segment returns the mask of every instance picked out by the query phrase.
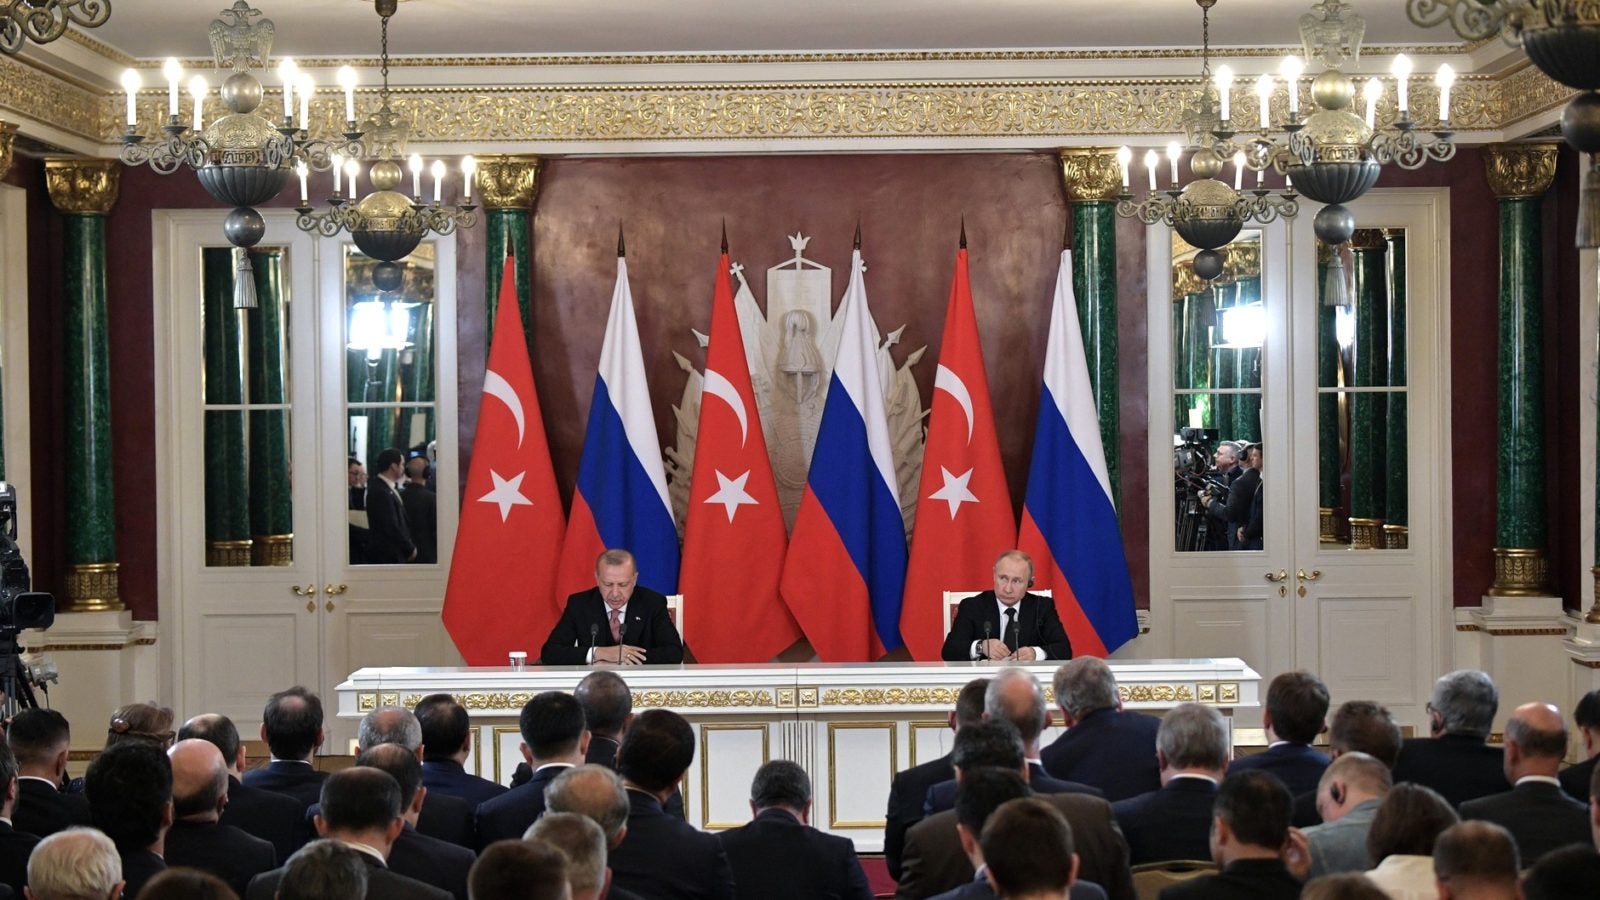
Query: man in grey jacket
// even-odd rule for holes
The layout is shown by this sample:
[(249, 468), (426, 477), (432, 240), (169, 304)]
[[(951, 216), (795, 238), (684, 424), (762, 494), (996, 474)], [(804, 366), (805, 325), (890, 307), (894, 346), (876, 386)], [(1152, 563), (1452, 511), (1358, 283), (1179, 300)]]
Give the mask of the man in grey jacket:
[(1309, 847), (1311, 864), (1309, 878), (1345, 872), (1362, 872), (1372, 867), (1366, 848), (1368, 832), (1382, 802), (1392, 786), (1390, 771), (1384, 763), (1365, 752), (1348, 752), (1335, 759), (1324, 772), (1318, 785), (1317, 806), (1324, 823), (1305, 830)]

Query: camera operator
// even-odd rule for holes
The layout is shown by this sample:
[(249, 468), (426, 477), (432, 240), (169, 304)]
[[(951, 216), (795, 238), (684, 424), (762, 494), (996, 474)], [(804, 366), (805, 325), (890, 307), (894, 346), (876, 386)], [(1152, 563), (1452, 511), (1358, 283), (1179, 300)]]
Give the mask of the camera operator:
[(1243, 470), (1230, 485), (1223, 515), (1226, 525), (1228, 548), (1236, 550), (1261, 549), (1261, 541), (1259, 535), (1252, 541), (1246, 541), (1244, 530), (1250, 522), (1252, 510), (1261, 483), (1260, 458), (1260, 444), (1244, 445)]
[(1215, 467), (1205, 476), (1212, 486), (1196, 493), (1206, 512), (1208, 523), (1206, 550), (1238, 549), (1236, 534), (1228, 525), (1226, 514), (1228, 490), (1244, 470), (1240, 465), (1241, 446), (1235, 441), (1220, 441), (1213, 456)]

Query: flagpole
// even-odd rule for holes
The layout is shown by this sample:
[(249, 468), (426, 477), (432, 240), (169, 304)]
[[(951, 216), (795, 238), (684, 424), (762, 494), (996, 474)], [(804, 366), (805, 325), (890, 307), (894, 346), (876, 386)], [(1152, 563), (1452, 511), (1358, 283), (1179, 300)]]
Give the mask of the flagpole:
[(623, 225), (619, 222), (617, 249), (617, 256), (624, 259), (626, 255), (623, 229)]

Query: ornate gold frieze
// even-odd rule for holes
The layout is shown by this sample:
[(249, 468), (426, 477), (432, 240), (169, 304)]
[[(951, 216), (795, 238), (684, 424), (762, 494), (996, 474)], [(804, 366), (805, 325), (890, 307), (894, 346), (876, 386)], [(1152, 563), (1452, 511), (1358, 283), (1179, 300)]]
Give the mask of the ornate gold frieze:
[(247, 539), (243, 540), (209, 541), (206, 548), (206, 565), (216, 567), (251, 566), (253, 540)]
[(255, 536), (252, 551), (252, 564), (259, 566), (287, 566), (292, 564), (292, 555), (294, 534), (261, 535)]
[(117, 128), (119, 109), (110, 95), (86, 89), (9, 56), (0, 56), (0, 106), (14, 113), (17, 117), (46, 122), (71, 134), (86, 138), (103, 139), (110, 129)]
[(1350, 549), (1357, 550), (1379, 549), (1383, 548), (1382, 537), (1382, 531), (1384, 520), (1376, 518), (1351, 517), (1349, 520), (1351, 535)]
[(1239, 699), (1239, 684), (1232, 682), (1200, 682), (1195, 685), (1195, 701), (1200, 703), (1221, 704), (1225, 705), (1237, 703)]
[(1546, 596), (1549, 592), (1548, 562), (1544, 548), (1507, 548), (1493, 547), (1494, 581), (1487, 593), (1492, 596)]
[(125, 608), (120, 600), (117, 562), (103, 563), (86, 563), (70, 565), (66, 574), (65, 599), (66, 610), (76, 612), (105, 611), (119, 611)]
[(542, 160), (536, 156), (497, 156), (478, 160), (477, 183), (487, 209), (509, 209), (532, 210), (538, 189), (538, 175)]
[(1122, 188), (1119, 164), (1116, 159), (1116, 148), (1089, 147), (1060, 149), (1058, 153), (1068, 200), (1074, 202), (1096, 202), (1115, 200)]
[(1185, 684), (1135, 684), (1118, 686), (1119, 699), (1125, 702), (1186, 702), (1195, 700), (1196, 694), (1192, 686)]
[(635, 708), (716, 708), (774, 706), (773, 695), (769, 690), (717, 689), (702, 690), (646, 690), (633, 692), (633, 704)]
[(931, 687), (927, 688), (877, 688), (855, 689), (829, 689), (823, 692), (821, 706), (929, 705), (954, 705), (960, 688)]
[(1353, 250), (1383, 252), (1388, 248), (1382, 230), (1373, 228), (1358, 228), (1353, 233), (1350, 240), (1350, 244)]
[(1383, 528), (1384, 544), (1385, 549), (1409, 549), (1409, 539), (1408, 526), (1402, 525), (1385, 524)]
[(45, 160), (46, 185), (52, 203), (62, 212), (78, 214), (106, 215), (117, 201), (122, 163), (111, 159), (53, 158)]
[(1485, 174), (1492, 191), (1501, 199), (1536, 197), (1542, 195), (1549, 187), (1553, 179), (1560, 145), (1554, 142), (1528, 142), (1524, 143), (1499, 143), (1487, 145), (1484, 149)]

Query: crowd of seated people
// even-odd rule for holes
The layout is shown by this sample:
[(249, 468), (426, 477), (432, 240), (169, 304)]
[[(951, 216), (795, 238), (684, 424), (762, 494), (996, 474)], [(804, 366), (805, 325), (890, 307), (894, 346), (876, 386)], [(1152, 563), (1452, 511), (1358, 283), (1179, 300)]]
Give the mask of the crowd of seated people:
[[(465, 772), (474, 737), (466, 711), (446, 693), (372, 711), (360, 723), (354, 765), (330, 774), (312, 764), (325, 738), (321, 700), (298, 686), (270, 696), (261, 717), (269, 761), (250, 768), (238, 728), (225, 716), (201, 713), (179, 724), (172, 710), (135, 703), (113, 712), (104, 745), (79, 782), (67, 778), (70, 723), (55, 710), (24, 709), (10, 721), (0, 751), (0, 900), (363, 900), (867, 900), (875, 895), (852, 842), (812, 827), (812, 783), (802, 765), (778, 758), (759, 766), (749, 787), (750, 823), (716, 833), (695, 829), (683, 816), (679, 786), (696, 753), (695, 729), (681, 715), (661, 708), (634, 714), (628, 685), (613, 671), (589, 674), (573, 693), (549, 691), (530, 697), (518, 717), (524, 770), (510, 787)], [(1268, 686), (1260, 720), (1270, 745), (1258, 754), (1234, 756), (1228, 723), (1214, 707), (1185, 702), (1157, 717), (1123, 709), (1114, 675), (1102, 660), (1067, 661), (1054, 675), (1054, 712), (1038, 679), (1022, 668), (1003, 668), (958, 693), (951, 754), (899, 773), (887, 799), (885, 862), (899, 900), (1200, 898), (1508, 898), (1600, 897), (1600, 773), (1600, 691), (1585, 697), (1574, 712), (1586, 760), (1567, 767), (1568, 728), (1555, 706), (1530, 702), (1511, 711), (1500, 747), (1487, 744), (1499, 694), (1486, 673), (1462, 670), (1439, 677), (1428, 705), (1430, 735), (1405, 739), (1388, 711), (1375, 701), (1351, 700), (1331, 711), (1328, 688), (1306, 671), (1279, 674)], [(1053, 742), (1044, 739), (1053, 718), (1067, 727)]]

